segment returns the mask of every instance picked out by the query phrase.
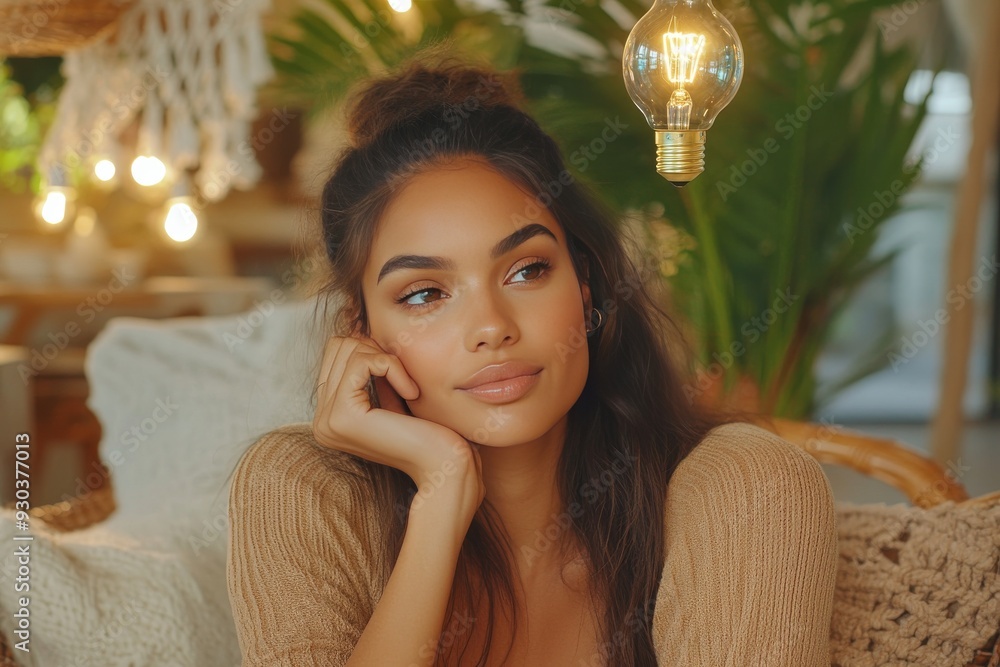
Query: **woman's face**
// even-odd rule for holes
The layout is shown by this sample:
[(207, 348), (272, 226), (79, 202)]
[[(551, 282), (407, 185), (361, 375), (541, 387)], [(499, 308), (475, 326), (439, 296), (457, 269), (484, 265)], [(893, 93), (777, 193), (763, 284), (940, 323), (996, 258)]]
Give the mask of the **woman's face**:
[[(415, 176), (396, 194), (381, 219), (362, 281), (371, 337), (386, 351), (397, 355), (421, 391), (418, 399), (406, 402), (413, 415), (447, 426), (472, 442), (493, 446), (524, 444), (542, 436), (563, 419), (583, 390), (589, 370), (584, 313), (590, 310), (590, 288), (577, 280), (563, 231), (545, 207), (534, 205), (533, 198), (480, 160), (464, 158)], [(461, 389), (480, 368), (508, 361), (526, 362), (541, 368), (530, 390), (520, 398), (493, 404)], [(390, 262), (400, 256), (423, 256), (441, 261), (414, 259)], [(491, 253), (506, 238), (507, 245), (498, 256)], [(530, 228), (537, 233), (512, 237), (516, 232)]]

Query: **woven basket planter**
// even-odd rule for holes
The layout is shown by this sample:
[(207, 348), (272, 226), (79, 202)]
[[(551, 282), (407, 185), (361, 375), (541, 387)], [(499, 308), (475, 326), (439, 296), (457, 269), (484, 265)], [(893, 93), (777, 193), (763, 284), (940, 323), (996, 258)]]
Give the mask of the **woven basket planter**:
[(106, 35), (114, 30), (119, 16), (130, 5), (132, 0), (0, 0), (0, 55), (15, 56), (44, 56), (61, 55), (67, 51), (79, 48)]

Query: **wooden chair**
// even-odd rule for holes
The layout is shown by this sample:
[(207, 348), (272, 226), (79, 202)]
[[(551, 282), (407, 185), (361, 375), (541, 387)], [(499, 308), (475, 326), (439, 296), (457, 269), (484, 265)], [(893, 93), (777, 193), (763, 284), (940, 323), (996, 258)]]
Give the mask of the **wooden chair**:
[[(875, 437), (840, 427), (815, 423), (763, 417), (757, 423), (813, 455), (820, 463), (844, 466), (888, 484), (904, 493), (913, 505), (924, 508), (932, 507), (944, 501), (966, 502), (970, 500), (965, 488), (939, 463), (906, 445), (891, 439)], [(1000, 491), (973, 500), (973, 502), (988, 502), (1000, 495)]]
[[(833, 426), (774, 418), (761, 418), (758, 424), (802, 448), (822, 463), (845, 466), (884, 482), (902, 491), (915, 506), (928, 508), (947, 501), (983, 505), (1000, 500), (1000, 490), (970, 500), (964, 487), (939, 464), (908, 446), (893, 440), (875, 437)], [(33, 508), (28, 513), (61, 532), (80, 529), (105, 519), (116, 507), (111, 483), (85, 497)], [(1000, 660), (1000, 641), (995, 634), (990, 643), (970, 658), (969, 667), (990, 664), (990, 660)], [(0, 667), (18, 667), (13, 652), (0, 636)]]

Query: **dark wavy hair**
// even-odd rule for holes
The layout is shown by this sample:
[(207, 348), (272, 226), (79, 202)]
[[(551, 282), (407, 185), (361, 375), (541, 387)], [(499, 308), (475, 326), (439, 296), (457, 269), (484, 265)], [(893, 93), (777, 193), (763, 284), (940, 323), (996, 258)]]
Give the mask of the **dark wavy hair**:
[[(594, 305), (604, 311), (603, 325), (588, 342), (590, 370), (583, 392), (569, 412), (565, 443), (558, 465), (558, 488), (567, 507), (576, 502), (585, 509), (579, 516), (568, 516), (569, 529), (585, 548), (593, 581), (590, 594), (598, 613), (603, 650), (611, 666), (656, 666), (650, 625), (664, 559), (664, 508), (668, 483), (676, 467), (714, 426), (739, 419), (738, 413), (710, 410), (684, 396), (679, 349), (685, 349), (680, 331), (655, 295), (658, 279), (652, 259), (646, 270), (630, 256), (618, 217), (567, 171), (558, 145), (525, 110), (517, 72), (499, 72), (488, 65), (451, 55), (445, 46), (421, 51), (390, 73), (362, 81), (348, 99), (346, 122), (350, 142), (337, 157), (322, 192), (319, 229), (330, 272), (319, 292), (317, 311), (336, 299), (338, 306), (330, 325), (334, 335), (346, 335), (356, 327), (370, 336), (361, 280), (380, 217), (400, 186), (414, 175), (461, 157), (477, 157), (535, 197), (538, 208), (546, 207), (564, 231), (578, 278), (589, 282)], [(517, 631), (512, 545), (488, 498), (474, 516), (461, 550), (443, 628), (485, 593), (488, 625), (484, 651), (475, 664), (484, 664), (493, 642), (493, 620), (504, 603)], [(363, 473), (358, 477), (385, 530), (382, 581), (387, 579), (400, 551), (415, 483), (402, 471), (349, 455)], [(603, 485), (614, 462), (624, 453), (635, 463)], [(439, 665), (453, 648), (448, 646), (438, 656)], [(474, 597), (472, 573), (478, 581)]]

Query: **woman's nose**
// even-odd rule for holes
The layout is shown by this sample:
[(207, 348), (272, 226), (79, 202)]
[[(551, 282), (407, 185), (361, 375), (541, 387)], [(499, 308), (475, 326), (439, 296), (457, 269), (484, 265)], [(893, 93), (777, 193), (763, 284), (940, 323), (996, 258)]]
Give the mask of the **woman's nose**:
[(519, 336), (514, 307), (503, 295), (494, 290), (485, 289), (483, 290), (469, 290), (466, 301), (468, 330), (467, 348), (471, 351), (476, 351), (483, 343), (492, 348), (500, 346), (509, 338), (513, 343)]

